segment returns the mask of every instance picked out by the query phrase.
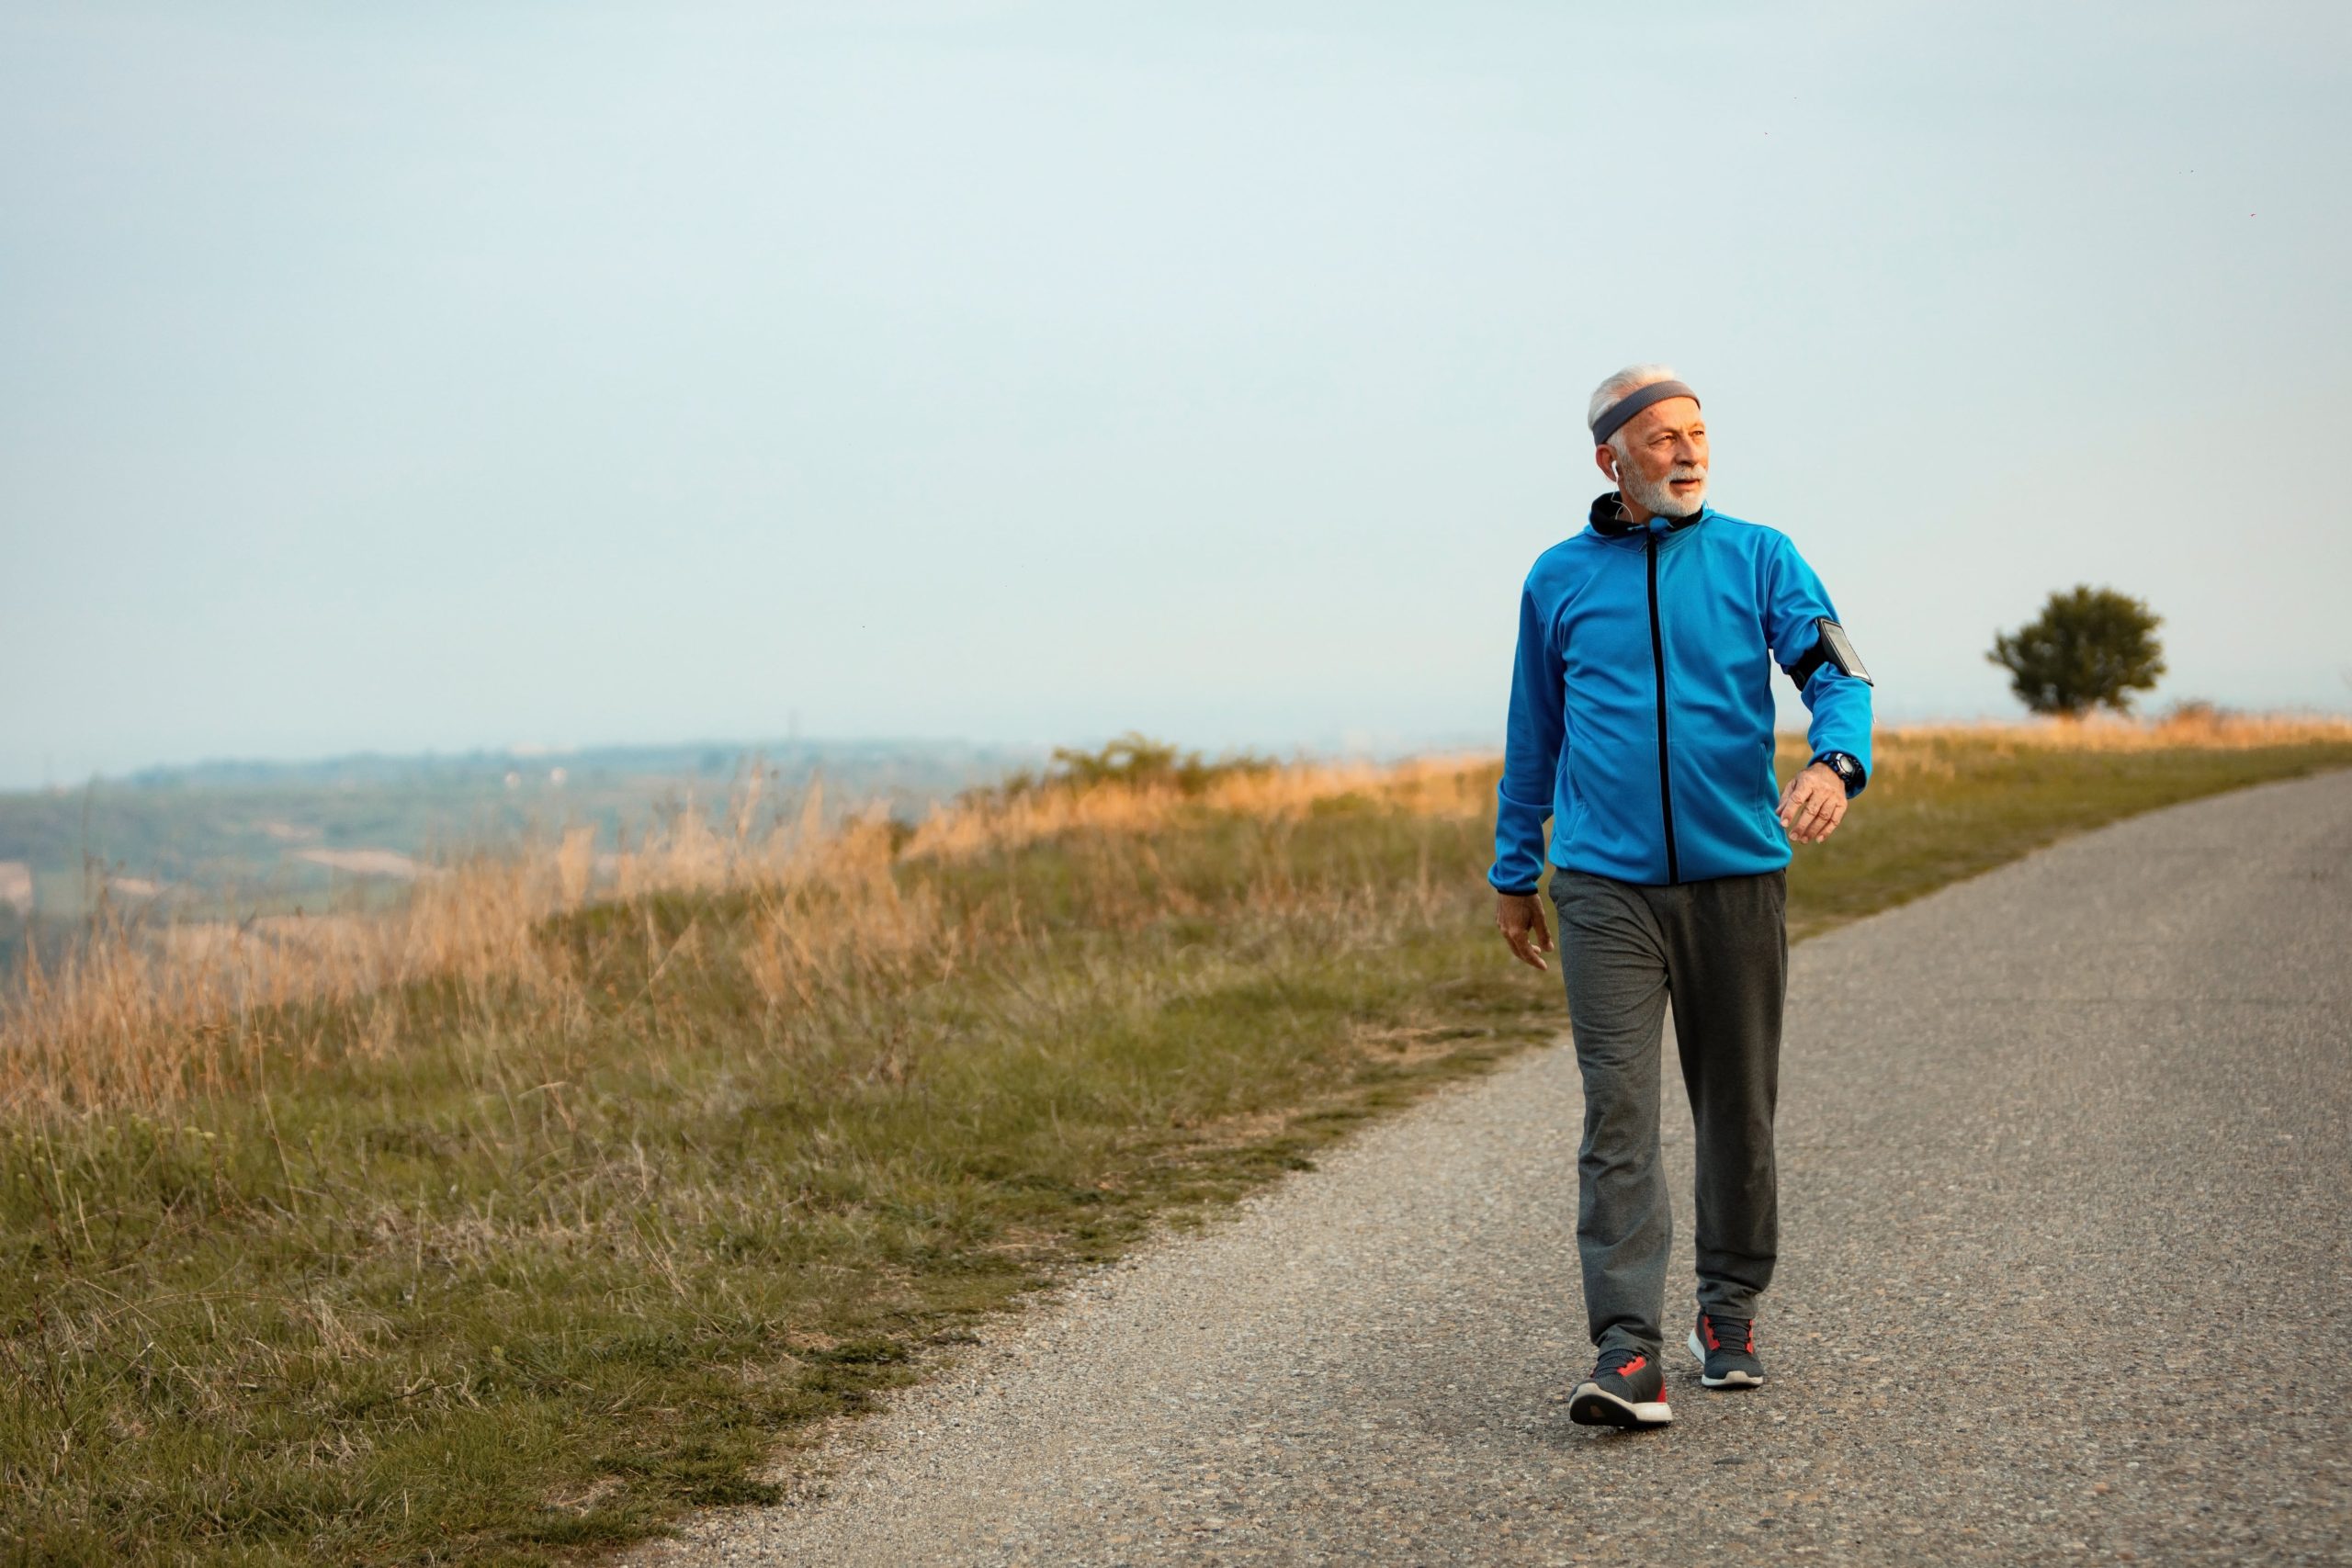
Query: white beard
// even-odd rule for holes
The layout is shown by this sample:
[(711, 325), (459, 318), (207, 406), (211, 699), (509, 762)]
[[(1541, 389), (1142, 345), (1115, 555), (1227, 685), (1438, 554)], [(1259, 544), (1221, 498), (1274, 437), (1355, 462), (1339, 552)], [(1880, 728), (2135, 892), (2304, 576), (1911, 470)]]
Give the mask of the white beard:
[[(1620, 463), (1619, 481), (1622, 494), (1654, 515), (1679, 519), (1697, 514), (1704, 502), (1706, 469), (1686, 465), (1676, 467), (1654, 485), (1641, 479), (1627, 463)], [(1697, 494), (1679, 498), (1668, 488), (1672, 479), (1695, 478), (1702, 481)]]

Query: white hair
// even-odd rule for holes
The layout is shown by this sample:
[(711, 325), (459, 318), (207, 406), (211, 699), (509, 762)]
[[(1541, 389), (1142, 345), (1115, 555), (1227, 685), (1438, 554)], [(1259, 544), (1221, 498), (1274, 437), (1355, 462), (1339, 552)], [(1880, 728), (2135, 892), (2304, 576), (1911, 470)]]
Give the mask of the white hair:
[[(1595, 390), (1589, 404), (1587, 423), (1589, 430), (1609, 408), (1637, 389), (1657, 382), (1679, 378), (1671, 367), (1661, 364), (1637, 364), (1621, 369), (1604, 379)], [(1621, 461), (1628, 460), (1630, 457), (1622, 427), (1606, 443)]]

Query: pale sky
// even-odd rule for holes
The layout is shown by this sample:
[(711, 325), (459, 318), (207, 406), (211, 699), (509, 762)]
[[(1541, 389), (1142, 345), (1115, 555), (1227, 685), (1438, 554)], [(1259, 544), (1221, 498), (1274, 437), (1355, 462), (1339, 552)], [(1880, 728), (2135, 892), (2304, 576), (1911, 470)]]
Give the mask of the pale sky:
[(2329, 488), (2352, 403), (2352, 6), (2233, 4), (1751, 6), (1021, 4), (254, 6), (0, 5), (0, 788), (198, 759), (777, 735), (1088, 741), (1133, 727), (1200, 747), (1500, 742), (1519, 581), (1603, 488), (1581, 420), (1593, 384), (1629, 360), (1671, 361), (1706, 400), (1719, 508), (1788, 531), (1826, 581), (1894, 718), (2015, 713), (1988, 642), (2076, 581), (2142, 595), (2161, 614), (2171, 673), (2154, 699), (2352, 710), (2352, 533)]

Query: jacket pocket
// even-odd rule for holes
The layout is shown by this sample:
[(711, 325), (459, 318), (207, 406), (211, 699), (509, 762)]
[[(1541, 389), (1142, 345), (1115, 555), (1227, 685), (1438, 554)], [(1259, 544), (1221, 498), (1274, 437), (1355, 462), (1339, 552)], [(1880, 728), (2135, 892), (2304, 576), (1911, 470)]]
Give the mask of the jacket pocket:
[(1663, 861), (1660, 798), (1655, 752), (1645, 757), (1634, 749), (1613, 745), (1587, 745), (1577, 750), (1577, 778), (1571, 791), (1570, 825), (1564, 840), (1574, 852), (1558, 857), (1566, 863), (1622, 878), (1650, 878)]

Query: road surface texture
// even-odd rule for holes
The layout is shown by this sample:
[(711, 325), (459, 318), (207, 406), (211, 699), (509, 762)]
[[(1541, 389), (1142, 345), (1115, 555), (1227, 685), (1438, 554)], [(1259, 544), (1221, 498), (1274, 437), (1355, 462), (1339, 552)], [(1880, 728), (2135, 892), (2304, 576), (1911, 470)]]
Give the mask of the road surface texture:
[(831, 1474), (777, 1507), (702, 1515), (684, 1540), (638, 1549), (639, 1563), (2292, 1562), (2352, 1557), (2352, 773), (2214, 797), (2110, 827), (1803, 945), (1794, 952), (1780, 1113), (1782, 1261), (1756, 1321), (1769, 1382), (1757, 1391), (1704, 1391), (1687, 1349), (1691, 1134), (1669, 1040), (1667, 1134), (1678, 1207), (1668, 1327), (1671, 1427), (1631, 1432), (1571, 1425), (1564, 1394), (1590, 1365), (1573, 1246), (1581, 1096), (1571, 1050), (1541, 1050), (1376, 1128), (1193, 1237), (1163, 1241), (996, 1326), (944, 1376), (843, 1434)]

